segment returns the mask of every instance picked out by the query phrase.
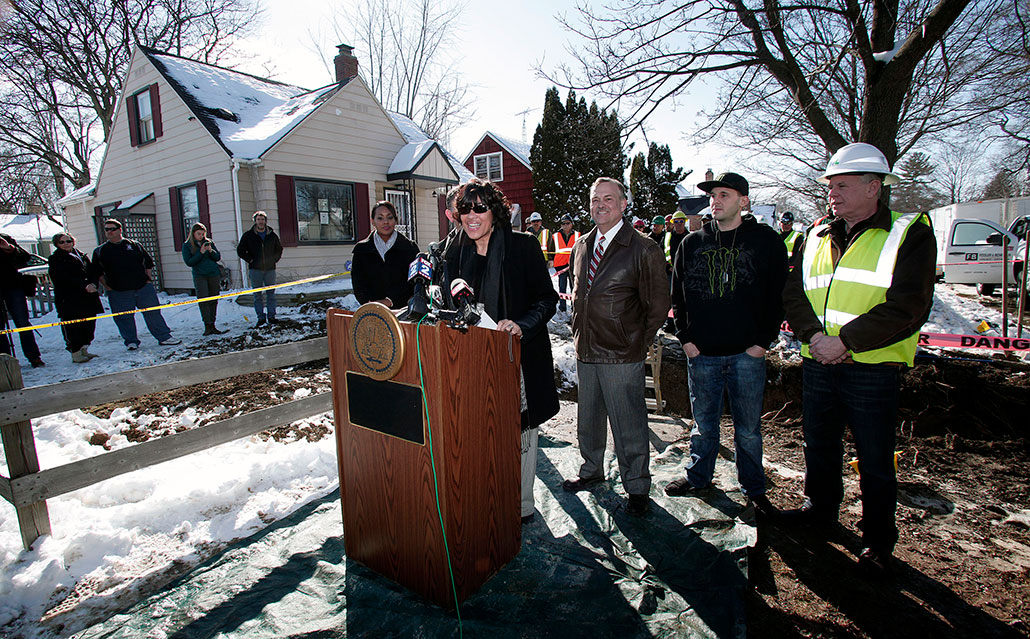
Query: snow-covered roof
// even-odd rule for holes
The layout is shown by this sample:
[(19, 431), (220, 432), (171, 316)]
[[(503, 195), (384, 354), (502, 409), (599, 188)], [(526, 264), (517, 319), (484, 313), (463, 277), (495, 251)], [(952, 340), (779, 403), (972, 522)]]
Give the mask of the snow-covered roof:
[(144, 53), (214, 137), (233, 158), (259, 158), (343, 85), (335, 84), (311, 91), (295, 86), (143, 48)]
[(413, 171), (417, 166), (436, 145), (434, 141), (427, 139), (420, 142), (415, 142), (405, 145), (397, 154), (392, 162), (390, 167), (387, 172), (388, 175)]
[(95, 193), (96, 184), (92, 182), (69, 193), (62, 198), (56, 200), (55, 204), (62, 207), (90, 199)]
[[(408, 146), (421, 144), (428, 141), (437, 145), (458, 177), (459, 182), (465, 182), (475, 177), (463, 164), (442, 146), (432, 140), (416, 123), (406, 116), (397, 112), (386, 111), (409, 145), (401, 149), (390, 168), (390, 173), (394, 173), (394, 165), (398, 162), (398, 158), (403, 154), (407, 155)], [(431, 145), (425, 147), (422, 155), (419, 160), (431, 149)], [(415, 167), (411, 166), (407, 170)]]
[(515, 157), (527, 168), (531, 170), (530, 156), (531, 146), (527, 143), (510, 138), (505, 137), (489, 131), (484, 135), (488, 135), (494, 139), (506, 150)]
[(56, 233), (64, 231), (63, 226), (44, 215), (26, 215), (0, 214), (0, 232), (13, 237), (17, 242), (34, 243), (41, 241), (49, 241)]
[(147, 198), (152, 196), (153, 192), (146, 193), (130, 197), (122, 201), (113, 211), (126, 211), (132, 208)]

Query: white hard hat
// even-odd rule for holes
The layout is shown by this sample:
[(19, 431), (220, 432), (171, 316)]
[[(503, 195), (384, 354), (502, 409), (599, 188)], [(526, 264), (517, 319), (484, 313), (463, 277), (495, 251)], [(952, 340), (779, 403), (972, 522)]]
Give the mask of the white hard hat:
[(878, 174), (883, 176), (883, 185), (888, 186), (900, 182), (900, 178), (892, 173), (885, 157), (881, 151), (874, 146), (866, 143), (852, 143), (841, 148), (831, 157), (825, 171), (818, 179), (821, 183), (828, 183), (831, 176), (845, 174)]
[(542, 217), (539, 213), (535, 212), (529, 216), (528, 221), (531, 222), (538, 221), (542, 221)]

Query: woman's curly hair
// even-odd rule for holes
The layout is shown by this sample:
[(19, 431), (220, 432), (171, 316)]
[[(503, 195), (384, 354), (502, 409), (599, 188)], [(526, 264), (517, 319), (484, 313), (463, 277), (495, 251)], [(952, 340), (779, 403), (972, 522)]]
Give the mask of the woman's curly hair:
[(459, 217), (467, 214), (478, 201), (489, 208), (493, 215), (493, 221), (495, 226), (499, 224), (510, 229), (511, 206), (508, 200), (504, 194), (494, 183), (476, 178), (472, 178), (460, 187), (456, 199), (456, 207)]

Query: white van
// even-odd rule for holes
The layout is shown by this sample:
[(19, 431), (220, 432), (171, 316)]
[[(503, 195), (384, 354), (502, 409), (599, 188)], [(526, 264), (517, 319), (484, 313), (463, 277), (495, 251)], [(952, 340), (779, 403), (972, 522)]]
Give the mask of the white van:
[(1028, 221), (1026, 216), (1016, 219), (1008, 231), (990, 219), (967, 218), (953, 219), (949, 227), (934, 229), (938, 248), (938, 276), (943, 276), (944, 282), (976, 285), (980, 294), (989, 295), (1002, 283), (1002, 246), (1004, 237), (1008, 237), (1009, 284), (1015, 286), (1021, 276), (1025, 240), (1021, 240), (1014, 231), (1026, 237)]

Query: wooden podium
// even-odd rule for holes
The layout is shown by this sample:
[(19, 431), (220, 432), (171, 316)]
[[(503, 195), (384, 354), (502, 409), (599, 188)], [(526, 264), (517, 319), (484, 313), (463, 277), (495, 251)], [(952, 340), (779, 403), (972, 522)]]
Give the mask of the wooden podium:
[[(369, 352), (396, 338), (383, 334), (361, 333), (366, 305), (354, 313), (329, 309), (327, 323), (346, 554), (351, 558), (450, 610), (455, 604), (434, 484), (434, 467), (458, 601), (464, 601), (518, 553), (521, 544), (520, 483), (519, 342), (500, 332), (477, 328), (463, 332), (441, 325), (423, 325), (417, 329), (429, 422), (422, 404), (416, 323), (399, 323), (404, 352), (396, 353), (400, 365), (391, 379), (379, 381), (365, 373), (356, 348)], [(380, 360), (390, 357), (385, 347), (374, 355)]]

